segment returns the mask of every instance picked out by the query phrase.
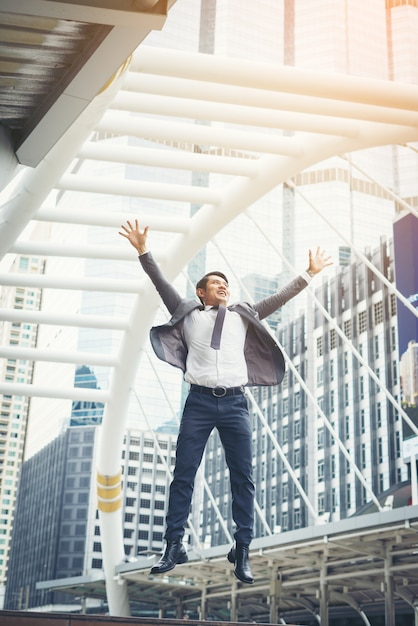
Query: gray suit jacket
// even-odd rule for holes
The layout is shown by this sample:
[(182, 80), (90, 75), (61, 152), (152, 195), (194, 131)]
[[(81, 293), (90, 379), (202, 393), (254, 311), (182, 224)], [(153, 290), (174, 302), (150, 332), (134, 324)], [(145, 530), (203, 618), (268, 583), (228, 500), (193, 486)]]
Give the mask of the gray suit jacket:
[[(254, 304), (242, 302), (228, 306), (229, 310), (236, 312), (249, 321), (244, 349), (248, 373), (248, 385), (276, 385), (282, 381), (285, 370), (285, 361), (280, 348), (273, 337), (260, 321), (270, 315), (305, 288), (308, 282), (300, 275), (278, 292)], [(153, 327), (150, 332), (150, 338), (152, 346), (157, 356), (162, 360), (178, 368), (185, 372), (186, 366), (187, 348), (184, 337), (183, 328), (183, 321), (186, 315), (196, 308), (202, 308), (201, 303), (195, 300), (183, 299), (162, 274), (151, 253), (147, 252), (139, 257), (141, 265), (153, 283), (172, 317), (167, 323), (160, 326)]]

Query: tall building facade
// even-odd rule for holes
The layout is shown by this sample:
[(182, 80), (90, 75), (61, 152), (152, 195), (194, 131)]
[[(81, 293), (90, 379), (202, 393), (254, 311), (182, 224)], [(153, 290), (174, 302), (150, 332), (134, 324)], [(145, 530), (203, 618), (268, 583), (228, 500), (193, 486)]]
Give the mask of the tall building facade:
[[(262, 515), (256, 515), (256, 537), (265, 534), (265, 521), (272, 531), (288, 531), (315, 523), (303, 497), (302, 489), (312, 504), (319, 521), (336, 521), (354, 514), (372, 500), (365, 484), (378, 496), (408, 477), (402, 454), (402, 419), (385, 391), (399, 402), (400, 398), (396, 297), (382, 281), (378, 281), (364, 262), (354, 262), (346, 267), (340, 267), (334, 276), (326, 278), (315, 289), (316, 302), (308, 306), (304, 312), (289, 324), (278, 327), (277, 338), (291, 360), (282, 384), (278, 387), (250, 389), (265, 418), (265, 424), (260, 418), (257, 410), (253, 410), (253, 463), (257, 502)], [(232, 532), (232, 522), (228, 492), (228, 474), (218, 438), (215, 434), (210, 440), (205, 459), (205, 471), (216, 501)], [(389, 281), (393, 283), (393, 250), (390, 242), (383, 240), (378, 248), (367, 252), (367, 256)], [(211, 537), (214, 544), (226, 542), (222, 528), (213, 513), (210, 501), (206, 498), (203, 505), (202, 535)], [(360, 470), (364, 483), (356, 476), (356, 468)], [(343, 339), (336, 329), (344, 329)], [(278, 452), (277, 443), (288, 464)], [(360, 355), (360, 359), (353, 354), (352, 347)], [(329, 318), (323, 314), (322, 306), (329, 314)]]
[[(59, 591), (48, 592), (37, 588), (37, 583), (78, 576), (86, 578), (102, 575), (102, 555), (94, 470), (98, 444), (99, 426), (75, 426), (68, 429), (44, 448), (22, 464), (10, 555), (10, 563), (5, 600), (5, 609), (59, 608), (71, 611), (80, 610), (80, 600)], [(163, 530), (170, 472), (174, 463), (175, 436), (169, 433), (157, 433), (137, 431), (126, 431), (121, 460), (123, 491), (124, 542), (126, 558), (135, 558), (138, 554), (161, 551), (163, 544)], [(90, 600), (98, 612), (105, 610), (100, 604)]]
[[(0, 606), (2, 606), (8, 567), (9, 551), (14, 515), (20, 467), (24, 454), (27, 420), (30, 402), (29, 397), (0, 394), (1, 402), (0, 431)], [(0, 359), (0, 381), (24, 384), (30, 384), (33, 376), (33, 363), (28, 353), (27, 358), (15, 358), (14, 348), (18, 346), (29, 350), (36, 345), (38, 328), (36, 323), (28, 323), (21, 320), (18, 314), (23, 310), (36, 311), (40, 310), (42, 294), (40, 289), (22, 287), (0, 287), (0, 307), (16, 311), (15, 320), (0, 322), (0, 342), (3, 347), (7, 347), (10, 352), (5, 359)], [(13, 273), (28, 273), (42, 274), (44, 270), (44, 260), (38, 257), (24, 256), (16, 256), (8, 270)]]

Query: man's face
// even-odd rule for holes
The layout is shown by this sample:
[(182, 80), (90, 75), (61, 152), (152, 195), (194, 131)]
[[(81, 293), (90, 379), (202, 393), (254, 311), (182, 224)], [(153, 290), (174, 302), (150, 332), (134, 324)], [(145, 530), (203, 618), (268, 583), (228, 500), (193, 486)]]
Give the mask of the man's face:
[(217, 275), (209, 275), (205, 289), (199, 288), (196, 293), (199, 298), (203, 301), (205, 305), (210, 306), (222, 305), (226, 306), (229, 299), (230, 293), (228, 285), (226, 281)]

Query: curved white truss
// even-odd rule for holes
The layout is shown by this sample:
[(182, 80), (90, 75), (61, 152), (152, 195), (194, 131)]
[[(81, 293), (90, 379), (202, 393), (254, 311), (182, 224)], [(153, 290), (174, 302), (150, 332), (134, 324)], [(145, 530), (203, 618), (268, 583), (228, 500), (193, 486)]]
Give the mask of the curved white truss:
[[(150, 229), (176, 233), (173, 243), (157, 255), (167, 278), (174, 279), (201, 248), (226, 225), (264, 195), (309, 166), (332, 156), (374, 146), (418, 141), (418, 87), (268, 64), (140, 46), (112, 104), (109, 91), (101, 95), (35, 170), (26, 171), (14, 195), (2, 208), (0, 216), (0, 255), (8, 253), (114, 260), (132, 259), (135, 255), (125, 246), (51, 242), (20, 237), (25, 227), (33, 220), (40, 223), (91, 224), (119, 229), (120, 216), (104, 210), (62, 209), (46, 200), (51, 188), (160, 200), (174, 204), (169, 217), (149, 219)], [(123, 333), (119, 351), (108, 356), (18, 348), (14, 352), (24, 358), (73, 363), (88, 361), (113, 367), (109, 391), (83, 390), (82, 397), (106, 402), (98, 464), (98, 492), (103, 504), (101, 514), (102, 543), (109, 609), (112, 615), (129, 615), (127, 586), (114, 578), (115, 566), (124, 559), (120, 505), (120, 456), (129, 398), (144, 345), (160, 299), (149, 281), (138, 272), (138, 281), (94, 279), (76, 276), (0, 275), (1, 284), (137, 294), (128, 316), (122, 318), (101, 316), (73, 316), (56, 313), (1, 310), (1, 320), (19, 319), (41, 324), (67, 324), (80, 327), (117, 328)], [(206, 187), (160, 183), (123, 181), (76, 174), (75, 169), (66, 171), (73, 158), (225, 174), (224, 183)], [(78, 389), (58, 389), (10, 383), (0, 390), (21, 395), (82, 398)], [(113, 146), (88, 138), (91, 128), (98, 132), (144, 139), (153, 147)], [(225, 156), (161, 148), (188, 143), (225, 149)], [(203, 205), (190, 219), (176, 213), (177, 202)], [(1, 356), (8, 357), (11, 349), (1, 348)]]

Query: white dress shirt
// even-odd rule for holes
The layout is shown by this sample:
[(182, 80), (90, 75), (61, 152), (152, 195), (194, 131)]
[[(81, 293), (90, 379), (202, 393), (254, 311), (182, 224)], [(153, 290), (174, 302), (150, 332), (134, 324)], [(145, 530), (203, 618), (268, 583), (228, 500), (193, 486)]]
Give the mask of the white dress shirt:
[(223, 326), (219, 351), (211, 348), (210, 344), (217, 311), (211, 307), (207, 307), (203, 310), (196, 309), (186, 316), (184, 323), (184, 331), (188, 352), (186, 366), (185, 381), (191, 383), (209, 387), (215, 387), (220, 385), (226, 387), (233, 387), (247, 384), (248, 379), (247, 368), (244, 356), (244, 346), (248, 322), (238, 314), (227, 309)]

